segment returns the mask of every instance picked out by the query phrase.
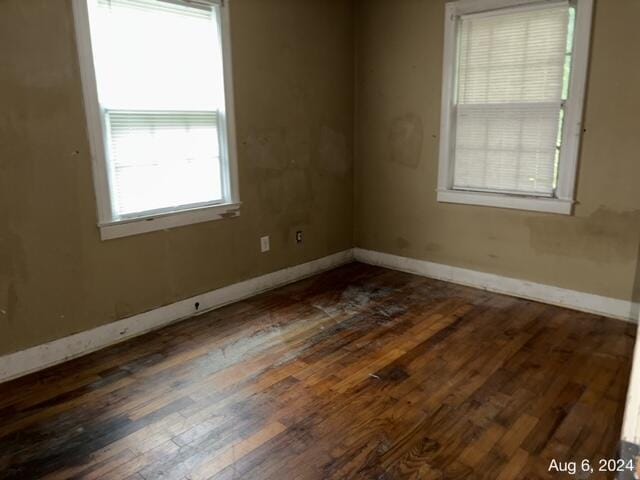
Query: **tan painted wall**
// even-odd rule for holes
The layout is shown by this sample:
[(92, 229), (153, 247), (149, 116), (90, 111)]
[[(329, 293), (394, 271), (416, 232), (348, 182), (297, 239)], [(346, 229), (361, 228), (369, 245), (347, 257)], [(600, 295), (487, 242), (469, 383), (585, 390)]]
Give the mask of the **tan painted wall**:
[(356, 244), (360, 247), (493, 273), (623, 299), (631, 299), (637, 271), (640, 240), (640, 84), (640, 27), (640, 0), (596, 0), (585, 122), (586, 131), (582, 142), (575, 216), (568, 216), (436, 203), (444, 12), (444, 0), (361, 0), (356, 8), (356, 60)]
[[(622, 299), (640, 298), (640, 160), (639, 156), (640, 64), (636, 56), (640, 43), (640, 3), (636, 0), (597, 0), (583, 146), (578, 185), (578, 206), (573, 217), (436, 203), (435, 198), (439, 129), (443, 10), (444, 0), (356, 1), (355, 50), (350, 0), (233, 0), (232, 21), (242, 212), (241, 217), (104, 242), (99, 239), (70, 0), (1, 0), (0, 9), (0, 354), (11, 352), (123, 318), (206, 291), (352, 247), (354, 224), (357, 246), (541, 282)], [(356, 125), (355, 224), (352, 206), (353, 119)], [(271, 234), (272, 252), (260, 255), (258, 236)], [(292, 239), (297, 228), (305, 231), (305, 242), (300, 249)], [(354, 50), (356, 62), (355, 97), (353, 72)]]
[[(99, 241), (95, 203), (70, 0), (1, 0), (0, 5), (0, 354), (18, 350), (129, 316), (209, 290), (352, 247), (352, 124), (353, 86), (352, 9), (350, 1), (234, 0), (231, 10), (242, 210), (240, 217), (104, 242)], [(259, 253), (259, 235), (271, 234), (271, 253)], [(304, 246), (295, 246), (294, 231), (304, 229)]]

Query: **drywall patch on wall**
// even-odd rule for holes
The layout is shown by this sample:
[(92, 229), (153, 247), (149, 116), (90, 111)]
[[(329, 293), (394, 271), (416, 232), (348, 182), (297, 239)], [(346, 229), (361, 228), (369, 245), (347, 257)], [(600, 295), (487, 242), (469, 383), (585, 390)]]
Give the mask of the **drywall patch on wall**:
[(242, 143), (246, 148), (248, 164), (254, 168), (280, 170), (284, 169), (287, 165), (288, 161), (288, 156), (286, 150), (286, 132), (284, 128), (269, 128), (249, 133)]
[(414, 113), (411, 113), (395, 118), (392, 122), (389, 134), (390, 154), (390, 161), (404, 165), (411, 168), (416, 168), (420, 162), (423, 140), (423, 126), (422, 117)]
[(309, 213), (313, 204), (313, 193), (311, 176), (308, 168), (310, 147), (309, 136), (304, 129), (285, 130), (284, 128), (267, 129), (255, 130), (247, 136), (242, 143), (246, 149), (248, 162), (252, 175), (261, 180), (257, 184), (257, 193), (261, 204), (273, 215), (277, 218), (278, 225), (287, 226), (292, 223), (307, 223), (310, 219)]
[(586, 217), (544, 216), (530, 218), (526, 220), (529, 230), (531, 247), (538, 253), (576, 258), (590, 258), (601, 263), (623, 263), (636, 260), (640, 238), (640, 210), (618, 212), (602, 205), (594, 212)]

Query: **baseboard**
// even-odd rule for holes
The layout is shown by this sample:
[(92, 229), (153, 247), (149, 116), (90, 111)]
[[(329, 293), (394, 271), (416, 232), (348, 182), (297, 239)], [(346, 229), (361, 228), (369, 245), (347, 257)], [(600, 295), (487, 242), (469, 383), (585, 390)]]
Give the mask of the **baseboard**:
[[(98, 350), (108, 346), (160, 328), (173, 323), (296, 281), (353, 261), (353, 251), (349, 249), (326, 257), (284, 269), (245, 281), (227, 286), (165, 306), (140, 314), (37, 346), (0, 357), (0, 382), (10, 380)], [(199, 310), (195, 310), (195, 302), (199, 302)]]
[[(529, 299), (637, 323), (638, 305), (626, 301), (462, 268), (362, 249), (356, 248), (343, 251), (329, 256), (224, 287), (134, 316), (24, 350), (0, 357), (0, 382), (4, 382), (92, 352), (179, 321), (299, 280), (350, 262), (354, 259), (361, 262), (513, 296)], [(200, 307), (196, 313), (194, 306), (197, 301)]]
[(627, 301), (562, 288), (518, 279), (425, 261), (390, 254), (355, 248), (354, 256), (357, 261), (454, 283), (541, 302), (637, 323), (638, 304)]

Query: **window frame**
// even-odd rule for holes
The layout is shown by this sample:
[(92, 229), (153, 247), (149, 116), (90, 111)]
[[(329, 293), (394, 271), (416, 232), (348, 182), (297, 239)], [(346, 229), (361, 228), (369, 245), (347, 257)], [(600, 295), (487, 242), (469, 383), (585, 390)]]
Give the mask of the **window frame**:
[[(459, 0), (446, 3), (445, 16), (440, 141), (437, 202), (475, 205), (571, 215), (573, 211), (577, 170), (583, 124), (583, 115), (590, 47), (593, 0)], [(485, 13), (503, 9), (524, 8), (538, 8), (565, 2), (576, 8), (571, 73), (569, 84), (569, 95), (565, 105), (565, 114), (562, 135), (563, 140), (558, 167), (557, 188), (553, 197), (522, 194), (453, 189), (454, 164), (453, 153), (455, 138), (455, 85), (457, 72), (458, 30), (459, 18), (463, 15)]]
[[(88, 0), (73, 0), (73, 8), (76, 40), (83, 93), (87, 129), (91, 151), (92, 170), (97, 204), (98, 223), (101, 239), (105, 240), (139, 234), (225, 218), (237, 217), (240, 213), (235, 116), (235, 107), (232, 74), (231, 43), (229, 9), (229, 0), (209, 0), (219, 11), (219, 22), (222, 52), (225, 98), (225, 112), (218, 112), (222, 118), (219, 123), (220, 157), (221, 161), (223, 200), (204, 204), (197, 204), (130, 215), (118, 216), (113, 212), (110, 185), (110, 164), (107, 151), (108, 133), (104, 115), (105, 109), (99, 103), (89, 21)], [(189, 1), (169, 0), (188, 6)]]

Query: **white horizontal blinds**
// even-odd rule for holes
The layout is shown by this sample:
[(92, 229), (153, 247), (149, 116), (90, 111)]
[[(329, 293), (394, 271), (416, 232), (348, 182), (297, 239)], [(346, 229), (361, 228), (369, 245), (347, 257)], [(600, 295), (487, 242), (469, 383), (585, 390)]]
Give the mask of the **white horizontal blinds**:
[(218, 123), (217, 112), (196, 113), (107, 111), (110, 134), (110, 156), (112, 164), (115, 195), (117, 211), (121, 214), (155, 210), (185, 205), (203, 204), (222, 199), (220, 172), (220, 158), (217, 127)]
[(191, 2), (174, 0), (90, 0), (92, 40), (99, 100), (105, 116), (113, 212), (118, 218), (150, 211), (170, 210), (176, 207), (219, 202), (223, 199), (219, 137), (220, 112), (224, 112), (224, 91), (222, 59), (217, 6), (204, 1)]
[(551, 6), (510, 9), (461, 17), (459, 25), (459, 45), (457, 79), (456, 124), (455, 133), (454, 188), (472, 190), (509, 192), (547, 196), (553, 195), (556, 179), (558, 139), (562, 102), (569, 17), (569, 5), (556, 4)]

